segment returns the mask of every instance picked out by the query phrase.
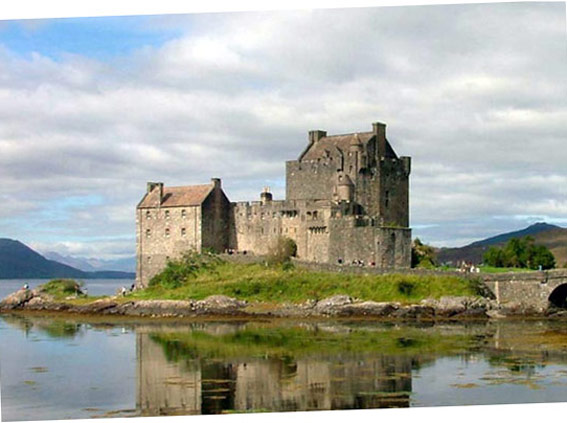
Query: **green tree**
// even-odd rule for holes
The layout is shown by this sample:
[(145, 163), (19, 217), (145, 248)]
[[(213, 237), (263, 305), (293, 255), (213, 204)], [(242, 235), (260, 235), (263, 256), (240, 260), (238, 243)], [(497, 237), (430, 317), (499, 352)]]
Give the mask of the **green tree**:
[(530, 268), (537, 269), (541, 266), (542, 270), (551, 269), (555, 267), (555, 258), (551, 252), (547, 247), (540, 245), (534, 245), (530, 253)]
[(297, 246), (294, 240), (291, 239), (291, 238), (279, 236), (276, 240), (270, 247), (268, 252), (267, 259), (268, 263), (272, 265), (291, 263), (291, 257), (295, 257), (297, 253)]
[(521, 239), (515, 238), (510, 239), (504, 248), (495, 247), (491, 247), (483, 256), (484, 263), (490, 266), (499, 267), (508, 267), (537, 269), (541, 266), (544, 269), (555, 268), (555, 259), (552, 253), (546, 246), (540, 245), (536, 245), (533, 237), (526, 237)]
[(422, 243), (422, 242), (418, 237), (413, 241), (411, 255), (411, 267), (434, 268), (437, 264), (437, 260), (436, 253), (433, 247)]
[(485, 264), (490, 266), (497, 267), (508, 267), (508, 260), (505, 253), (504, 249), (496, 247), (490, 247), (489, 250), (484, 253), (483, 260)]

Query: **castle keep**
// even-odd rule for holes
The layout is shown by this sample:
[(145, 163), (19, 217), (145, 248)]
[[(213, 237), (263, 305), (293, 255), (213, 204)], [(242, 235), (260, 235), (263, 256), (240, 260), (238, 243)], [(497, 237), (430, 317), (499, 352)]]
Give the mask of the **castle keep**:
[(231, 203), (223, 192), (220, 179), (212, 179), (210, 184), (178, 187), (166, 187), (160, 182), (147, 184), (147, 192), (137, 207), (137, 285), (142, 287), (172, 259), (189, 250), (211, 249), (220, 252), (230, 249), (262, 256), (280, 236), (291, 238), (297, 243), (297, 257), (305, 261), (332, 263), (359, 261), (382, 268), (409, 267), (411, 262), (411, 231), (409, 227), (409, 178), (411, 161), (410, 157), (398, 157), (386, 138), (386, 124), (374, 123), (370, 132), (336, 135), (330, 135), (320, 130), (310, 131), (307, 146), (298, 159), (286, 162), (286, 200), (274, 200), (267, 188), (260, 195), (260, 201)]

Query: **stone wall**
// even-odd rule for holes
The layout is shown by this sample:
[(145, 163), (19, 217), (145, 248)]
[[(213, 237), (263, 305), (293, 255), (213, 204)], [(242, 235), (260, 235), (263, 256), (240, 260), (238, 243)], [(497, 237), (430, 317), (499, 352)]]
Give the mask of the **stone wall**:
[(550, 305), (549, 298), (557, 289), (562, 290), (566, 290), (565, 294), (560, 295), (564, 299), (567, 292), (567, 269), (558, 269), (549, 271), (536, 272), (536, 271), (523, 273), (519, 272), (499, 274), (483, 275), (483, 280), (487, 287), (491, 290), (499, 304), (505, 306), (532, 309), (538, 312), (545, 311)]
[(373, 198), (379, 198), (380, 209), (379, 213), (382, 225), (391, 226), (409, 227), (409, 177), (411, 160), (408, 156), (399, 158), (389, 158), (383, 159), (380, 163), (380, 179), (381, 195)]
[(151, 278), (165, 267), (168, 260), (178, 257), (184, 252), (190, 250), (201, 251), (202, 237), (201, 206), (196, 206), (177, 207), (137, 209), (137, 268), (136, 285), (143, 287), (147, 286)]

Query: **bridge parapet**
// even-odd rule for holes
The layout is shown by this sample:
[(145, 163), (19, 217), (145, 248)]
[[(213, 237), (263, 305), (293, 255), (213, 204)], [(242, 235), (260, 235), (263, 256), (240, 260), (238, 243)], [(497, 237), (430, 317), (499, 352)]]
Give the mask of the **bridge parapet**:
[[(513, 305), (533, 310), (539, 312), (545, 311), (550, 305), (550, 297), (555, 305), (559, 305), (565, 303), (565, 299), (562, 292), (564, 291), (567, 296), (567, 269), (555, 269), (557, 270), (524, 272), (514, 272), (495, 274), (484, 274), (480, 276), (486, 285), (493, 293), (499, 305)], [(561, 294), (557, 293), (561, 290)]]

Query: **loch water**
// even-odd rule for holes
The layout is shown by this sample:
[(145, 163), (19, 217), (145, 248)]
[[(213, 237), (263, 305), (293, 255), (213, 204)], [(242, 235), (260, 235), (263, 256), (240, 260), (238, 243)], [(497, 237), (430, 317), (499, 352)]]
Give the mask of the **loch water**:
[(102, 318), (49, 317), (32, 315), (0, 314), (0, 360), (2, 419), (6, 421), (106, 417), (207, 414), (241, 412), (348, 409), (566, 401), (567, 397), (567, 326), (564, 322), (534, 321), (494, 321), (475, 323), (399, 324), (364, 321), (192, 321), (134, 320)]

